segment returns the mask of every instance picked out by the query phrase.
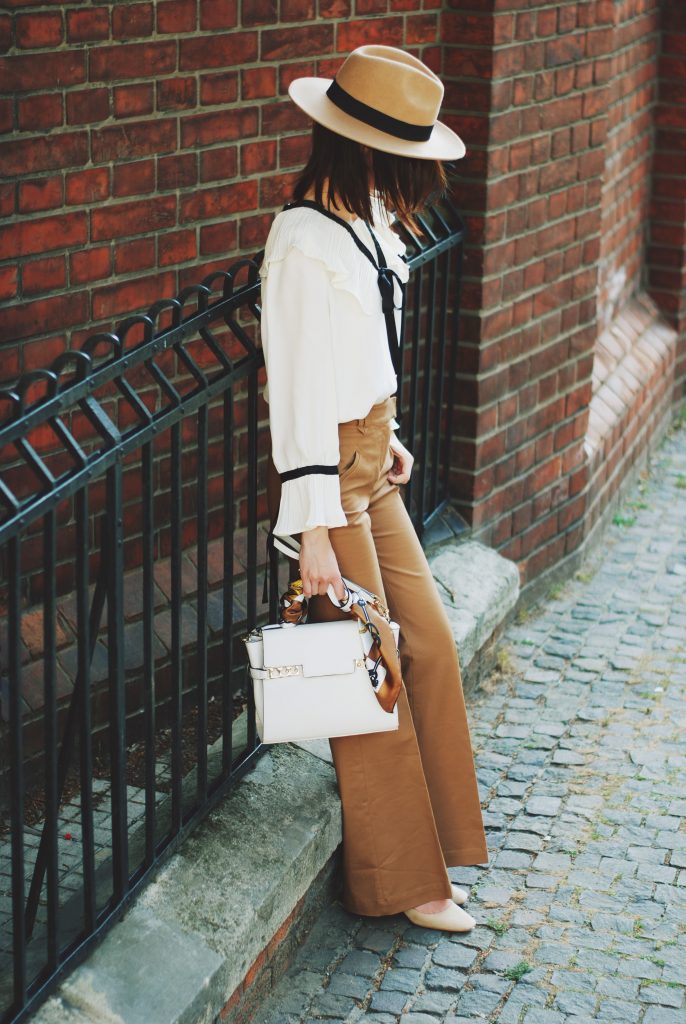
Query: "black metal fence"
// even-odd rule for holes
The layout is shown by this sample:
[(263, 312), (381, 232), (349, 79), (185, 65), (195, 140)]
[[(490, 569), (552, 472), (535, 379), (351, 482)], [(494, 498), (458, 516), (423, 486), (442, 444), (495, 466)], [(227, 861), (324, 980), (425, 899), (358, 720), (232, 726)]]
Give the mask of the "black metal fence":
[[(260, 602), (266, 539), (264, 479), (269, 442), (266, 409), (260, 398), (264, 362), (256, 340), (259, 315), (259, 256), (216, 274), (123, 323), (116, 334), (99, 334), (0, 392), (0, 700), (0, 1021), (21, 1022), (75, 965), (194, 826), (252, 763), (260, 750), (241, 638), (250, 627), (274, 614), (285, 567), (271, 569), (268, 603)], [(456, 208), (444, 200), (421, 217), (422, 238), (405, 233), (411, 270), (402, 335), (404, 358), (402, 439), (415, 454), (415, 472), (405, 494), (418, 532), (448, 497), (463, 229)]]

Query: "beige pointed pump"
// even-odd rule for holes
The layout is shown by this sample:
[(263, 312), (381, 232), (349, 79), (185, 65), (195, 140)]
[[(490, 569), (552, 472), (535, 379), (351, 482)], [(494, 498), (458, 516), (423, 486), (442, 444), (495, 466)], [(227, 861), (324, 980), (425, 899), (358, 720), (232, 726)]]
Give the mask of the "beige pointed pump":
[(452, 903), (447, 909), (437, 913), (429, 914), (420, 912), (414, 909), (404, 910), (405, 914), (413, 924), (421, 927), (452, 932), (469, 932), (475, 927), (476, 921), (457, 904)]
[(428, 914), (412, 909), (403, 911), (413, 924), (421, 927), (454, 932), (469, 932), (477, 925), (475, 919), (460, 907), (468, 898), (468, 894), (451, 882), (452, 898), (455, 904), (438, 913)]

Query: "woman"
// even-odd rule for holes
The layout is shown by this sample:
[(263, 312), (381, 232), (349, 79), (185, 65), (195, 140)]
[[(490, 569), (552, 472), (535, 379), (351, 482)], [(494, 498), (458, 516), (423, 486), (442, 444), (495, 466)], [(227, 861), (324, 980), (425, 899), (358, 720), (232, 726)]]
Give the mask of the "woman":
[(267, 240), (262, 267), (262, 340), (265, 357), (272, 451), (267, 489), (274, 534), (301, 538), (300, 572), (312, 622), (342, 615), (325, 594), (331, 583), (339, 600), (345, 596), (341, 573), (379, 595), (401, 627), (400, 654), (404, 684), (398, 701), (399, 730), (330, 738), (343, 813), (343, 904), (350, 912), (368, 915), (406, 914), (413, 923), (448, 931), (469, 931), (476, 921), (460, 907), (468, 895), (450, 882), (447, 867), (488, 861), (456, 648), (447, 616), (398, 488), (409, 480), (413, 458), (394, 433), (397, 381), (377, 272), (357, 242), (374, 254), (376, 242), (390, 271), (397, 310), (409, 271), (401, 256), (405, 247), (391, 228), (389, 209), (408, 224), (429, 196), (445, 189), (444, 160), (462, 157), (466, 149), (457, 135), (436, 119), (444, 91), (441, 82), (423, 62), (394, 47), (363, 46), (350, 53), (334, 80), (301, 77), (290, 84), (290, 96), (314, 121), (312, 154), (294, 189), (295, 204), (276, 214)]

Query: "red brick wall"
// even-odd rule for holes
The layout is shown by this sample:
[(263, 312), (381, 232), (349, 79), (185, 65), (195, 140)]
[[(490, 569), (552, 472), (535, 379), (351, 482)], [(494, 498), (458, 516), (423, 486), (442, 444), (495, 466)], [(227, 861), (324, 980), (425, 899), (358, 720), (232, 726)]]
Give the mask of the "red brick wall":
[[(47, 363), (59, 352), (243, 254), (258, 249), (307, 152), (308, 123), (286, 96), (292, 76), (334, 73), (346, 53), (361, 42), (383, 42), (408, 47), (443, 75), (446, 85), (445, 116), (467, 144), (456, 197), (468, 224), (452, 488), (476, 535), (519, 562), (524, 583), (577, 552), (584, 538), (592, 482), (586, 450), (596, 338), (642, 285), (681, 332), (680, 379), (686, 372), (685, 240), (683, 198), (685, 15), (665, 4), (661, 59), (657, 0), (280, 0), (259, 0), (161, 0), (110, 5), (54, 4), (26, 8), (25, 0), (11, 0), (0, 20), (0, 126), (13, 137), (0, 148), (0, 211), (11, 218), (0, 239), (0, 378)], [(620, 457), (628, 465), (646, 439)]]
[(0, 130), (6, 133), (0, 149), (0, 216), (11, 218), (0, 239), (0, 380), (9, 380), (25, 369), (42, 366), (92, 332), (177, 291), (240, 253), (255, 251), (263, 244), (271, 214), (286, 198), (291, 180), (306, 155), (309, 123), (286, 96), (290, 78), (304, 74), (333, 74), (344, 54), (360, 43), (378, 40), (408, 47), (436, 66), (440, 0), (281, 0), (278, 25), (276, 0), (171, 0), (112, 4), (37, 4), (26, 10), (26, 0), (8, 0), (0, 23)]

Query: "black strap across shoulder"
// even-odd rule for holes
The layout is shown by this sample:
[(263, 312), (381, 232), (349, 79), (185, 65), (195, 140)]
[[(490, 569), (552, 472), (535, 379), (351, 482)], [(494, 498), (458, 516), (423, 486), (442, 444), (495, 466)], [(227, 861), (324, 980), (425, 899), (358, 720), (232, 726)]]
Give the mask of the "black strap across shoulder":
[(313, 200), (303, 199), (286, 203), (283, 208), (285, 210), (298, 207), (304, 207), (313, 209), (328, 217), (346, 229), (358, 248), (370, 262), (377, 273), (377, 281), (381, 297), (382, 309), (385, 317), (389, 352), (397, 378), (396, 411), (396, 418), (400, 423), (402, 414), (400, 406), (402, 385), (402, 352), (398, 336), (394, 312), (396, 308), (394, 294), (394, 280), (397, 280), (404, 296), (405, 284), (394, 270), (386, 265), (382, 249), (374, 231), (369, 224), (365, 222), (375, 246), (377, 256), (377, 260), (359, 237), (347, 221)]

